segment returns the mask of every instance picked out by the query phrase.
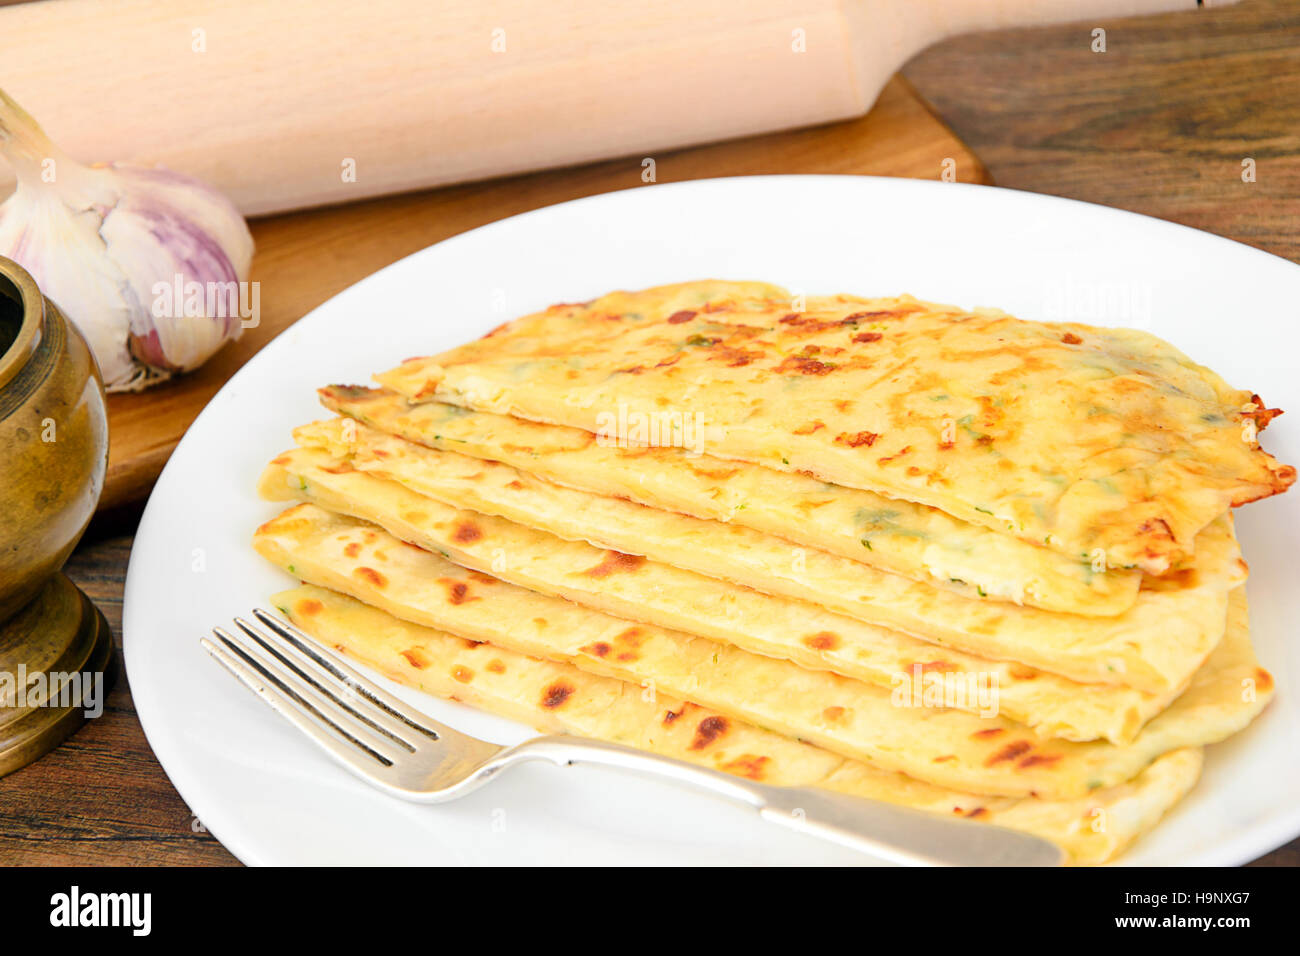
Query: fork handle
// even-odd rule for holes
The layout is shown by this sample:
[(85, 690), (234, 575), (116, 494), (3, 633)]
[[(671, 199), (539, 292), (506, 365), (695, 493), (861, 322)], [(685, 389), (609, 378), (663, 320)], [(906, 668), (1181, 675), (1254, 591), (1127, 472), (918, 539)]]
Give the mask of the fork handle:
[(667, 778), (752, 807), (765, 820), (905, 865), (1055, 866), (1063, 863), (1063, 851), (1052, 842), (1026, 833), (961, 819), (950, 819), (916, 810), (812, 787), (776, 787), (625, 746), (585, 738), (561, 735), (537, 737), (501, 752), (494, 761), (500, 769), (511, 763), (542, 759), (560, 766), (583, 764), (617, 768)]

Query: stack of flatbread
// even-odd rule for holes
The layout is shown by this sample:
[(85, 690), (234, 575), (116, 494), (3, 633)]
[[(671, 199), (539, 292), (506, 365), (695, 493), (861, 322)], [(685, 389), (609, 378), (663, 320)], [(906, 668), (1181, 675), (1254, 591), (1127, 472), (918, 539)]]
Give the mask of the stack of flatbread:
[(1155, 337), (1138, 331), (1033, 322), (902, 298), (798, 297), (767, 283), (700, 281), (555, 306), (439, 356), (415, 358), (375, 377), (382, 387), (329, 386), (319, 394), (337, 417), (297, 428), (297, 447), (273, 459), (260, 484), (266, 498), (300, 502), (256, 531), (256, 549), (304, 583), (274, 600), (304, 630), (402, 682), (552, 731), (613, 740), (775, 784), (812, 785), (1033, 832), (1061, 844), (1076, 862), (1105, 862), (1157, 822), (1197, 781), (1204, 748), (1243, 729), (1266, 705), (1274, 685), (1251, 648), (1242, 562), (1229, 509), (1286, 490), (1296, 473), (1261, 450), (1256, 436), (1277, 413)]

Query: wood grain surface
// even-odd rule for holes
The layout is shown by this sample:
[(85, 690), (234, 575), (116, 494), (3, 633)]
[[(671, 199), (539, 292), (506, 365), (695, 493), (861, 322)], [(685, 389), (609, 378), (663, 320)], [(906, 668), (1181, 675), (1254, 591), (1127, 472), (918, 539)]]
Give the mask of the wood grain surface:
[[(1192, 15), (985, 34), (948, 41), (913, 60), (904, 73), (985, 162), (998, 184), (1128, 208), (1204, 228), (1300, 261), (1300, 70), (1300, 17), (1293, 3), (1251, 0), (1239, 6)], [(128, 683), (120, 679), (105, 716), (34, 766), (0, 780), (0, 863), (233, 863), (233, 858), (197, 825), (155, 761), (132, 712)], [(305, 241), (299, 251), (318, 259), (310, 287), (300, 288), (275, 321), (286, 322), (360, 276), (333, 274), (354, 267), (352, 256), (397, 230), (392, 258), (431, 242), (408, 233), (412, 225), (370, 217), (370, 208), (394, 210), (406, 197), (303, 215), (323, 231), (320, 241)], [(100, 516), (72, 561), (69, 572), (102, 607), (119, 634), (121, 586), (139, 507), (127, 505)], [(855, 156), (850, 123), (818, 130), (763, 138), (732, 155), (738, 172), (851, 172)], [(445, 191), (464, 228), (581, 192), (554, 195), (534, 177), (520, 177), (504, 194), (484, 185)], [(274, 220), (260, 224), (261, 268), (274, 269), (295, 253), (276, 247), (277, 228), (291, 232), (295, 224)], [(1257, 861), (1259, 865), (1300, 865), (1300, 840)], [(1108, 53), (1095, 55), (1089, 48), (1093, 26), (1107, 28)], [(1257, 159), (1258, 182), (1241, 183), (1240, 160)], [(783, 167), (759, 152), (786, 144)], [(639, 186), (639, 162), (621, 171), (630, 187)], [(332, 225), (334, 216), (358, 231), (351, 242)], [(574, 177), (599, 176), (596, 168), (569, 172)], [(238, 364), (248, 353), (233, 353), (220, 359)], [(415, 198), (439, 209), (442, 197)]]
[[(1036, 30), (1012, 30), (957, 38), (925, 51), (902, 71), (987, 166), (999, 185), (1119, 207), (1214, 232), (1300, 263), (1300, 4), (1290, 0), (1247, 0), (1236, 6), (1208, 9), (1190, 15), (1134, 18)], [(1106, 53), (1092, 52), (1093, 29), (1105, 29)], [(1255, 160), (1256, 182), (1242, 182), (1242, 161)]]
[[(110, 464), (100, 508), (109, 509), (146, 496), (167, 458), (198, 412), (237, 369), (274, 336), (322, 302), (385, 265), (447, 237), (520, 212), (589, 195), (630, 188), (643, 188), (641, 154), (624, 159), (255, 220), (251, 225), (257, 247), (251, 279), (261, 284), (261, 323), (192, 374), (143, 392), (110, 396)], [(987, 182), (985, 169), (919, 99), (906, 81), (896, 77), (885, 89), (874, 109), (860, 120), (788, 133), (767, 135), (655, 156), (657, 183), (712, 177), (780, 173), (834, 173), (939, 178), (945, 158), (953, 160), (958, 181)]]
[[(35, 763), (0, 780), (0, 866), (59, 865), (238, 865), (238, 861), (202, 827), (173, 787), (151, 751), (136, 715), (124, 669), (120, 669), (101, 716), (85, 725), (71, 739)], [(131, 546), (135, 515), (123, 511), (116, 522), (101, 521), (65, 569), (108, 618), (121, 657), (121, 603), (124, 573)]]

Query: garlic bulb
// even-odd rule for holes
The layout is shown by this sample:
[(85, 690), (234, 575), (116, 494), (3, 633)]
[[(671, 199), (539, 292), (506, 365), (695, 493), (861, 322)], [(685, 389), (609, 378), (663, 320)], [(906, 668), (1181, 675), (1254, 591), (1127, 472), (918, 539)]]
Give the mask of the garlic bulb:
[(257, 285), (247, 283), (254, 242), (242, 217), (224, 196), (202, 183), (164, 169), (111, 164), (82, 165), (59, 150), (26, 112), (0, 89), (0, 154), (12, 165), (17, 181), (16, 191), (0, 205), (0, 252), (28, 270), (44, 293), (73, 321), (90, 343), (108, 391), (135, 390), (200, 365), (227, 340), (237, 338), (245, 324), (257, 324)]

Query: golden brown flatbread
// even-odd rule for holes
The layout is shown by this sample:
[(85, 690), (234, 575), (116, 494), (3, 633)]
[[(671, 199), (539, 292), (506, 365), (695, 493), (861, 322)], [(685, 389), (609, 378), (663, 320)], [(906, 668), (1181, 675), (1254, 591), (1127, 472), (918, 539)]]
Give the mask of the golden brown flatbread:
[(601, 440), (594, 433), (435, 402), (411, 403), (391, 390), (332, 385), (318, 390), (324, 405), (374, 430), (446, 453), (503, 463), (519, 471), (570, 488), (620, 498), (665, 511), (728, 522), (896, 574), (973, 599), (1011, 602), (1058, 612), (1109, 617), (1127, 610), (1136, 599), (1141, 572), (1104, 568), (1089, 555), (1069, 556), (949, 515), (932, 507), (853, 488), (831, 485), (810, 476), (697, 454), (687, 448), (629, 446)]
[[(380, 524), (398, 535), (490, 572), (498, 552), (513, 558), (498, 574), (523, 585), (593, 603), (621, 615), (640, 619), (657, 605), (620, 590), (635, 581), (643, 593), (660, 594), (660, 612), (676, 614), (671, 626), (699, 634), (707, 601), (726, 609), (742, 599), (724, 581), (821, 608), (878, 627), (884, 627), (983, 658), (1017, 662), (1081, 682), (1131, 687), (1166, 699), (1182, 687), (1222, 637), (1229, 590), (1245, 578), (1227, 515), (1203, 532), (1197, 569), (1141, 592), (1133, 609), (1112, 619), (1059, 615), (1032, 608), (974, 601), (821, 552), (804, 549), (745, 528), (673, 514), (570, 490), (579, 502), (530, 512), (529, 520), (548, 531), (444, 504), (444, 499), (469, 504), (466, 481), (457, 494), (446, 495), (447, 461), (385, 459), (425, 495), (361, 471), (320, 449), (299, 448), (277, 457), (261, 484), (264, 496), (305, 496)], [(579, 573), (607, 559), (599, 548), (651, 557), (598, 580)], [(521, 506), (537, 490), (521, 477), (505, 480), (500, 490)], [(489, 481), (485, 463), (475, 463), (483, 495), (501, 475)], [(581, 535), (599, 542), (595, 548), (564, 540)], [(458, 529), (467, 522), (475, 527), (471, 538)], [(558, 588), (553, 575), (566, 571), (563, 587)], [(839, 624), (818, 630), (844, 631)], [(701, 576), (719, 579), (712, 587)]]
[[(1233, 614), (1226, 637), (1186, 692), (1127, 745), (1044, 740), (1001, 716), (981, 718), (957, 710), (921, 707), (879, 688), (652, 625), (636, 624), (555, 597), (539, 594), (466, 569), (393, 537), (378, 527), (304, 503), (259, 527), (253, 543), (260, 553), (301, 580), (342, 592), (400, 618), (531, 655), (573, 664), (586, 671), (639, 684), (719, 710), (725, 714), (916, 779), (969, 792), (1068, 800), (1128, 781), (1163, 753), (1220, 740), (1247, 725), (1271, 697), (1271, 678), (1253, 661), (1243, 591), (1234, 591)], [(1253, 693), (1243, 694), (1243, 681), (1249, 681)]]
[(1024, 321), (994, 310), (967, 311), (905, 297), (869, 299), (843, 295), (797, 299), (784, 289), (761, 283), (703, 281), (608, 295), (580, 305), (562, 305), (507, 323), (489, 336), (434, 357), (411, 359), (376, 379), (414, 401), (435, 400), (598, 432), (617, 416), (698, 415), (707, 452), (935, 506), (951, 515), (1076, 556), (1102, 550), (1107, 565), (1163, 573), (1192, 550), (1196, 535), (1227, 508), (1281, 492), (1295, 481), (1294, 470), (1262, 451), (1254, 435), (1277, 413), (1151, 334), (1132, 330)]

